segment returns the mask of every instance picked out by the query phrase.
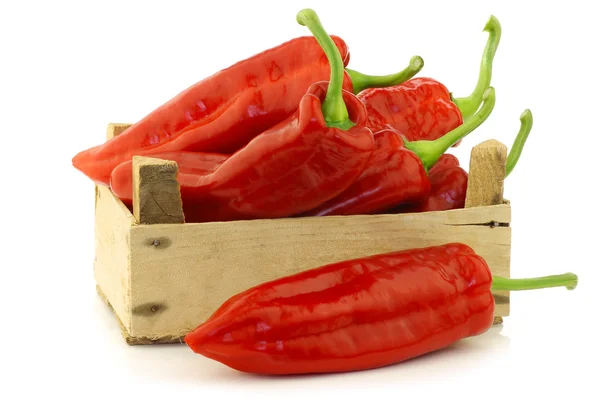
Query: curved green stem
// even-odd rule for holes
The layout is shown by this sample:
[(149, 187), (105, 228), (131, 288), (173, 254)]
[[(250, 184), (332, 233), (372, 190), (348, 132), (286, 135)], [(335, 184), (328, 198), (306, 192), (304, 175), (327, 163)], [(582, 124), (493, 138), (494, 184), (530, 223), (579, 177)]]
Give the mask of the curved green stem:
[(495, 91), (493, 87), (489, 87), (483, 94), (483, 105), (479, 111), (471, 118), (458, 127), (439, 138), (433, 141), (422, 141), (406, 142), (406, 148), (414, 152), (419, 156), (428, 171), (447, 150), (457, 142), (462, 139), (481, 125), (486, 120), (493, 110), (495, 103)]
[(566, 274), (548, 276), (535, 278), (517, 279), (513, 279), (496, 276), (493, 277), (492, 290), (507, 290), (511, 291), (530, 290), (557, 287), (565, 287), (569, 290), (575, 289), (578, 283), (578, 276), (572, 273), (564, 273)]
[(333, 126), (345, 130), (354, 125), (349, 118), (348, 112), (343, 99), (342, 93), (344, 74), (344, 63), (337, 47), (322, 25), (315, 11), (311, 9), (305, 9), (297, 13), (297, 22), (301, 25), (306, 26), (311, 32), (325, 52), (330, 65), (330, 79), (326, 96), (323, 102), (322, 109), (324, 118), (328, 126)]
[(507, 158), (506, 168), (506, 172), (505, 177), (507, 177), (512, 171), (516, 165), (519, 159), (523, 149), (526, 141), (532, 128), (533, 118), (530, 110), (526, 109), (521, 115), (520, 119), (521, 123), (521, 126), (512, 146), (509, 154)]
[(415, 76), (424, 67), (424, 60), (419, 56), (412, 57), (408, 66), (403, 70), (394, 74), (379, 76), (366, 75), (351, 69), (345, 69), (352, 81), (354, 94), (357, 94), (368, 88), (377, 88), (398, 85), (405, 82)]
[(464, 120), (471, 118), (480, 106), (484, 92), (490, 86), (492, 77), (492, 68), (493, 60), (501, 38), (501, 26), (497, 18), (492, 15), (485, 26), (483, 30), (489, 33), (489, 37), (485, 47), (481, 61), (479, 76), (476, 86), (472, 94), (467, 97), (457, 98), (453, 98), (454, 102), (460, 110)]

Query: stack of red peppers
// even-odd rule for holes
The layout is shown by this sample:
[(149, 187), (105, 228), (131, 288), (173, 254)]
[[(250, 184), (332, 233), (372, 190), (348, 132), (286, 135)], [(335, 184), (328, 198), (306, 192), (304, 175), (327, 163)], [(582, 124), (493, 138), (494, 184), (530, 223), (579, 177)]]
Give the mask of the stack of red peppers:
[[(340, 37), (328, 35), (318, 22), (308, 24), (313, 37), (299, 37), (240, 62), (197, 83), (159, 107), (115, 138), (79, 153), (73, 159), (73, 165), (97, 184), (110, 186), (114, 194), (131, 208), (132, 196), (132, 156), (139, 155), (176, 161), (179, 168), (178, 178), (186, 223), (309, 216), (365, 214), (411, 211), (431, 211), (462, 207), (466, 188), (466, 172), (445, 152), (482, 124), (494, 109), (495, 95), (491, 86), (492, 64), (501, 35), (500, 23), (492, 16), (484, 28), (489, 36), (482, 58), (479, 78), (472, 95), (456, 99), (443, 84), (431, 78), (414, 78), (423, 66), (423, 60), (415, 55), (404, 70), (387, 76), (369, 76), (348, 68), (349, 53), (347, 44)], [(434, 199), (449, 198), (445, 203)]]
[[(96, 183), (107, 186), (129, 206), (132, 198), (132, 156), (141, 155), (176, 161), (186, 222), (229, 221), (262, 218), (438, 211), (464, 207), (468, 176), (455, 157), (445, 152), (486, 121), (495, 106), (495, 92), (491, 85), (492, 63), (501, 35), (500, 23), (492, 16), (484, 28), (489, 34), (475, 91), (467, 97), (456, 99), (442, 83), (430, 78), (413, 78), (423, 68), (423, 59), (414, 56), (406, 70), (388, 76), (368, 76), (347, 68), (349, 51), (343, 39), (327, 34), (313, 10), (298, 12), (297, 21), (312, 31), (313, 37), (300, 37), (238, 63), (190, 87), (111, 140), (75, 155), (73, 165)], [(186, 336), (185, 342), (196, 352), (242, 371), (266, 374), (292, 374), (359, 370), (392, 364), (445, 347), (461, 339), (487, 331), (494, 317), (493, 289), (518, 290), (562, 286), (574, 289), (578, 278), (572, 274), (521, 280), (493, 277), (485, 261), (465, 244), (452, 243), (441, 246), (389, 253), (328, 265), (252, 288), (231, 298), (201, 325)], [(508, 157), (506, 176), (514, 169), (533, 123), (528, 109), (521, 115), (521, 129)]]

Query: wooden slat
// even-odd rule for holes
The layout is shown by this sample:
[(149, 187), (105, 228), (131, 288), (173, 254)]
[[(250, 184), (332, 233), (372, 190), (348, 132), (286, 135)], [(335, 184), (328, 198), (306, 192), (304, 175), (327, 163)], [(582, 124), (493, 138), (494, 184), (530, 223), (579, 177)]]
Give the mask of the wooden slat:
[(125, 130), (131, 126), (131, 124), (119, 123), (109, 123), (107, 127), (106, 136), (106, 140), (109, 140), (125, 131)]
[[(508, 205), (481, 207), (456, 212), (340, 217), (317, 217), (193, 224), (136, 225), (131, 230), (131, 243), (132, 281), (136, 283), (132, 296), (132, 336), (145, 339), (178, 338), (199, 324), (232, 295), (255, 285), (329, 263), (380, 253), (441, 244), (456, 241), (468, 244), (487, 261), (494, 274), (508, 275), (510, 248), (510, 228), (505, 226), (493, 228), (486, 226), (491, 220), (509, 222)], [(496, 314), (503, 313), (503, 308), (497, 307)]]
[(184, 214), (182, 208), (182, 202), (179, 185), (177, 179), (178, 167), (176, 161), (171, 161), (138, 156), (134, 156), (132, 164), (133, 181), (133, 215), (140, 224), (163, 224), (184, 223)]
[(119, 319), (128, 330), (131, 326), (131, 299), (132, 283), (130, 279), (130, 227), (135, 224), (135, 220), (130, 212), (123, 204), (106, 186), (96, 186), (95, 233), (95, 244), (94, 277), (96, 282), (113, 308)]
[(504, 188), (504, 180), (506, 169), (507, 147), (493, 138), (476, 146), (472, 149), (470, 162), (468, 184), (465, 204), (465, 208), (502, 204)]
[[(465, 208), (469, 208), (504, 204), (504, 180), (506, 171), (507, 147), (503, 144), (496, 140), (492, 139), (475, 146), (472, 150), (470, 162), (468, 184), (465, 204)], [(494, 321), (495, 325), (503, 322), (501, 316), (508, 316), (510, 307), (510, 291), (496, 291), (493, 293), (496, 300), (496, 311), (497, 317)], [(510, 269), (500, 271), (491, 270), (495, 274), (506, 277), (510, 277)], [(510, 229), (507, 230), (509, 242), (510, 242)]]
[[(98, 285), (122, 322), (129, 343), (150, 343), (175, 342), (205, 319), (230, 296), (257, 284), (329, 263), (379, 253), (458, 241), (469, 245), (486, 260), (495, 275), (510, 277), (510, 207), (503, 199), (503, 180), (507, 150), (500, 142), (488, 141), (475, 148), (472, 153), (467, 201), (468, 208), (443, 212), (369, 216), (301, 218), (198, 224), (182, 224), (181, 200), (176, 180), (177, 166), (161, 160), (134, 157), (137, 180), (136, 219), (129, 211), (107, 188), (98, 187), (96, 196), (96, 247), (95, 274)], [(496, 324), (509, 312), (508, 293), (496, 293)], [(127, 130), (130, 124), (110, 124), (107, 130), (107, 140)]]

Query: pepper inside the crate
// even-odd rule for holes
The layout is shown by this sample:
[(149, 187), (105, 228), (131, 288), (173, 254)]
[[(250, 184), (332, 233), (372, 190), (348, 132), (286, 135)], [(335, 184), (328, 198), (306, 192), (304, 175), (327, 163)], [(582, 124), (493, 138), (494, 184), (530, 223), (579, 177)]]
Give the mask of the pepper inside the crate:
[(491, 16), (483, 29), (490, 34), (481, 59), (478, 81), (472, 93), (468, 97), (455, 98), (445, 85), (432, 78), (420, 77), (411, 79), (401, 84), (379, 88), (372, 88), (361, 92), (357, 95), (366, 105), (368, 116), (368, 127), (375, 131), (390, 128), (398, 129), (409, 141), (424, 140), (434, 140), (453, 130), (471, 118), (478, 110), (483, 100), (484, 93), (491, 84), (493, 62), (501, 37), (501, 25), (496, 17)]
[(490, 116), (495, 104), (495, 90), (490, 86), (483, 95), (483, 106), (472, 118), (436, 140), (407, 141), (401, 133), (394, 129), (384, 129), (374, 134), (375, 149), (364, 170), (352, 185), (339, 195), (304, 214), (314, 216), (370, 214), (386, 211), (395, 206), (422, 202), (430, 194), (431, 186), (427, 172), (449, 148), (479, 127)]
[[(466, 198), (468, 182), (468, 174), (460, 165), (459, 161), (454, 155), (448, 154), (444, 154), (429, 171), (429, 178), (431, 190), (420, 202), (409, 204), (399, 204), (393, 209), (386, 212), (395, 213), (407, 213), (440, 211), (464, 208)], [(520, 129), (515, 139), (507, 158), (505, 178), (509, 176), (516, 166), (533, 125), (533, 119), (531, 111), (527, 109), (522, 114), (520, 118), (521, 124)]]
[[(182, 186), (187, 186), (197, 181), (199, 177), (213, 173), (223, 162), (229, 158), (229, 155), (210, 153), (194, 152), (174, 151), (154, 154), (153, 158), (178, 162), (178, 170), (177, 181)], [(110, 184), (111, 191), (127, 205), (131, 207), (133, 196), (133, 161), (129, 160), (118, 165), (111, 173)]]
[(366, 112), (364, 106), (355, 95), (343, 89), (344, 67), (341, 55), (331, 38), (319, 23), (315, 13), (306, 16), (308, 25), (330, 61), (331, 71), (329, 82), (318, 82), (312, 85), (301, 100), (296, 113), (283, 122), (257, 136), (241, 149), (226, 159), (210, 174), (203, 173), (187, 181), (180, 188), (186, 222), (205, 222), (288, 217), (307, 211), (338, 195), (349, 187), (363, 171), (374, 149), (373, 133), (366, 126)]
[(495, 304), (492, 290), (527, 290), (563, 286), (573, 290), (577, 284), (577, 276), (573, 273), (529, 279), (510, 279), (493, 276), (485, 260), (470, 247), (460, 243), (449, 243), (444, 245), (381, 254), (334, 263), (262, 284), (231, 297), (208, 319), (185, 337), (185, 341), (194, 352), (217, 361), (242, 372), (275, 375), (341, 372), (376, 368), (396, 363), (444, 348), (464, 338), (484, 333), (493, 325)]
[[(104, 143), (80, 152), (73, 157), (72, 165), (98, 184), (108, 185), (111, 173), (115, 167), (137, 155), (156, 157), (156, 154), (174, 151), (193, 151), (230, 154), (239, 150), (259, 134), (292, 116), (309, 87), (316, 82), (328, 80), (330, 69), (328, 59), (314, 37), (298, 37), (239, 62), (191, 86), (153, 111), (119, 135)], [(412, 58), (408, 67), (394, 74), (379, 76), (366, 75), (347, 67), (350, 57), (348, 46), (340, 37), (333, 35), (329, 37), (341, 55), (342, 61), (341, 83), (345, 91), (357, 93), (371, 87), (383, 87), (400, 84), (416, 75), (423, 66), (423, 60), (417, 56)]]

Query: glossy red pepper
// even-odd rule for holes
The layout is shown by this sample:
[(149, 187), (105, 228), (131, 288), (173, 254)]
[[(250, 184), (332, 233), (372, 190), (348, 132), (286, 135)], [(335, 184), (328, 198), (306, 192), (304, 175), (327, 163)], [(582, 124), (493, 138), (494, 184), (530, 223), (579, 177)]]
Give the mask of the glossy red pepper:
[[(72, 159), (73, 165), (98, 184), (108, 185), (111, 172), (117, 165), (129, 160), (135, 155), (153, 156), (153, 154), (175, 151), (191, 151), (230, 154), (240, 149), (258, 134), (291, 116), (311, 84), (329, 79), (329, 66), (326, 56), (314, 37), (299, 37), (240, 62), (197, 83), (162, 105), (118, 136), (104, 143), (81, 152)], [(418, 72), (412, 67), (398, 73), (385, 76), (369, 76), (350, 69), (345, 69), (343, 88), (348, 91), (360, 91), (369, 87), (380, 87), (404, 82)], [(349, 59), (347, 44), (337, 36), (331, 36), (342, 56), (345, 66)]]
[(484, 95), (484, 106), (468, 121), (434, 141), (423, 141), (407, 142), (398, 131), (390, 129), (383, 130), (375, 134), (375, 149), (364, 171), (352, 185), (338, 196), (322, 204), (305, 214), (313, 216), (371, 214), (378, 213), (403, 204), (419, 203), (430, 194), (430, 180), (426, 172), (434, 165), (447, 149), (481, 125), (492, 112), (495, 102), (495, 95), (492, 87)]
[(346, 130), (326, 125), (322, 110), (327, 82), (315, 83), (303, 98), (296, 114), (286, 121), (264, 132), (226, 160), (211, 174), (192, 177), (181, 182), (180, 186), (186, 222), (200, 222), (287, 217), (311, 209), (337, 195), (351, 185), (362, 172), (372, 153), (374, 144), (372, 132), (364, 126), (366, 119), (364, 108), (358, 99), (349, 92), (344, 92), (344, 100), (350, 114), (350, 120), (356, 125)]
[[(406, 213), (440, 211), (464, 208), (466, 198), (468, 183), (468, 173), (460, 166), (457, 158), (450, 154), (444, 154), (436, 164), (430, 169), (429, 178), (431, 189), (429, 194), (424, 200), (419, 203), (402, 205), (397, 209), (391, 212)], [(523, 148), (531, 130), (533, 122), (532, 115), (530, 110), (525, 110), (520, 117), (521, 125), (519, 132), (516, 137), (507, 159), (505, 179), (510, 174), (516, 165), (519, 159)]]
[[(177, 180), (180, 186), (188, 186), (197, 181), (199, 176), (207, 175), (214, 172), (223, 162), (229, 158), (229, 155), (211, 153), (189, 152), (175, 151), (177, 152), (154, 153), (153, 157), (160, 159), (174, 161), (178, 163), (178, 173)], [(110, 182), (111, 191), (127, 205), (131, 205), (132, 199), (132, 160), (119, 164), (112, 172)]]
[(338, 196), (320, 205), (316, 208), (302, 215), (305, 216), (350, 215), (375, 213), (386, 210), (391, 206), (405, 202), (417, 202), (429, 194), (430, 186), (428, 176), (418, 155), (406, 148), (402, 137), (396, 130), (387, 129), (378, 132), (374, 135), (375, 149), (364, 171), (352, 185)]
[(430, 171), (429, 178), (431, 189), (430, 193), (420, 202), (403, 206), (397, 211), (405, 213), (437, 211), (464, 208), (466, 197), (468, 178), (468, 173), (460, 166), (457, 158), (450, 154), (444, 154)]
[(342, 89), (344, 72), (342, 58), (333, 41), (320, 24), (316, 14), (305, 11), (299, 17), (301, 22), (308, 26), (324, 49), (331, 65), (331, 78), (329, 83), (321, 82), (313, 84), (300, 102), (298, 109), (290, 118), (263, 132), (226, 160), (211, 174), (198, 176), (196, 180), (180, 187), (186, 221), (198, 222), (287, 217), (306, 211), (336, 196), (350, 186), (362, 172), (373, 151), (374, 142), (372, 132), (365, 127), (366, 117), (364, 106), (356, 96)]
[(377, 131), (388, 128), (393, 128), (401, 132), (409, 141), (424, 140), (435, 140), (459, 126), (474, 115), (481, 103), (483, 94), (490, 85), (492, 74), (492, 64), (501, 36), (501, 27), (498, 20), (492, 15), (483, 30), (489, 32), (489, 38), (482, 57), (480, 72), (476, 87), (470, 96), (463, 98), (454, 98), (445, 85), (435, 79), (422, 77), (411, 79), (401, 84), (389, 87), (368, 89), (358, 94), (359, 98), (365, 103), (369, 119), (368, 125), (373, 131)]
[(463, 123), (462, 113), (452, 101), (449, 91), (442, 83), (430, 78), (414, 78), (400, 85), (376, 90), (372, 89), (359, 93), (359, 97), (366, 105), (368, 116), (368, 126), (375, 131), (388, 128), (398, 129), (408, 140), (435, 140)]
[(450, 243), (444, 245), (375, 255), (327, 265), (262, 284), (231, 297), (203, 323), (185, 336), (185, 343), (195, 352), (243, 372), (272, 375), (323, 373), (364, 370), (393, 364), (444, 348), (462, 339), (483, 333), (493, 325), (495, 304), (491, 290), (523, 290), (562, 286), (572, 289), (577, 285), (577, 276), (571, 273), (534, 279), (511, 279), (493, 277), (486, 261), (465, 244)]

